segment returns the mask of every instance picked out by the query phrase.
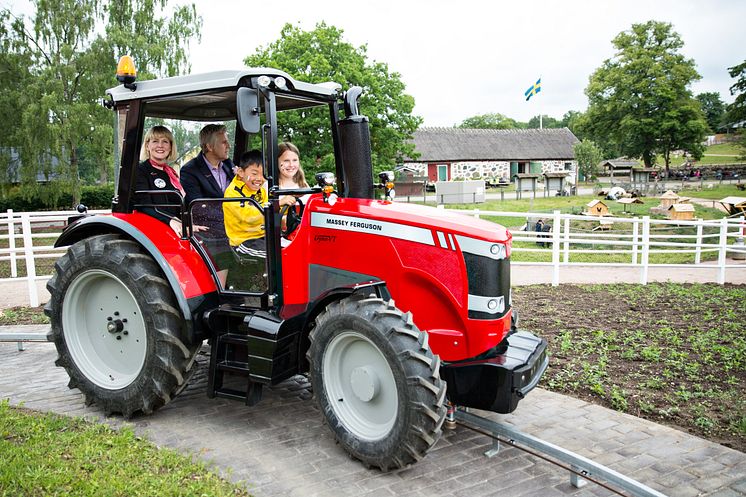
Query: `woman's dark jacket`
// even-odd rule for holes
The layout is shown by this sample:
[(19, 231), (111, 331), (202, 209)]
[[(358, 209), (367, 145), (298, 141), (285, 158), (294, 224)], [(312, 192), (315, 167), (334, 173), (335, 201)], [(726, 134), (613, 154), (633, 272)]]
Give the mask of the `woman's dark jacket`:
[[(172, 194), (135, 194), (135, 209), (151, 216), (167, 224), (174, 218), (179, 219), (180, 213), (180, 206), (176, 195)], [(178, 191), (171, 182), (167, 174), (164, 170), (157, 169), (150, 164), (149, 160), (146, 160), (137, 165), (136, 191), (148, 190), (161, 191), (173, 191), (180, 195)], [(163, 205), (170, 204), (170, 206)]]

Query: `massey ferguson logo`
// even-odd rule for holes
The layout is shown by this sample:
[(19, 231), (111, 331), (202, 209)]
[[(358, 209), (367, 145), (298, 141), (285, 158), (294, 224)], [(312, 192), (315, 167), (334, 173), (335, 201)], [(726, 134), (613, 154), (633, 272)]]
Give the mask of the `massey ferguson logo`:
[(314, 240), (316, 242), (333, 242), (336, 240), (336, 236), (328, 235), (315, 235)]

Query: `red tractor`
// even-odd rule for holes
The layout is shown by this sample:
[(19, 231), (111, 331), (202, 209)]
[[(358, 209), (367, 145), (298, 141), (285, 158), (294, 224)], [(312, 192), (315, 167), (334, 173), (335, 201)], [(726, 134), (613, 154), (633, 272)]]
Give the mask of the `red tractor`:
[[(420, 459), (439, 438), (448, 407), (464, 406), (508, 414), (537, 383), (547, 366), (546, 341), (516, 329), (510, 290), (511, 233), (499, 225), (425, 206), (391, 202), (392, 173), (381, 173), (381, 185), (374, 184), (367, 119), (357, 111), (358, 86), (343, 93), (338, 83), (307, 84), (275, 69), (257, 68), (138, 82), (122, 77), (123, 84), (107, 91), (105, 105), (117, 113), (117, 181), (111, 214), (73, 216), (55, 246), (69, 246), (47, 286), (52, 296), (46, 310), (53, 326), (50, 335), (60, 355), (55, 363), (68, 371), (70, 388), (79, 388), (88, 403), (97, 403), (106, 413), (148, 414), (170, 402), (186, 385), (195, 368), (195, 356), (205, 340), (211, 344), (207, 396), (238, 399), (252, 405), (260, 400), (263, 385), (274, 385), (298, 374), (308, 374), (319, 406), (338, 442), (354, 457), (383, 471), (404, 467)], [(237, 199), (198, 199), (188, 203), (164, 194), (149, 205), (138, 204), (135, 177), (144, 128), (153, 124), (192, 126), (217, 121), (235, 125), (234, 157), (259, 143), (263, 154), (270, 201), (263, 208), (266, 233), (267, 260), (235, 260), (224, 284), (203, 233), (192, 228), (200, 212)], [(317, 175), (318, 186), (297, 190), (278, 189), (278, 124), (287, 116), (309, 116), (320, 107), (329, 125), (317, 133), (333, 145), (336, 172)], [(184, 229), (181, 237), (141, 209), (178, 203)], [(278, 199), (285, 195), (307, 196), (292, 209), (299, 218), (289, 244)], [(385, 189), (385, 200), (375, 199), (375, 188)]]

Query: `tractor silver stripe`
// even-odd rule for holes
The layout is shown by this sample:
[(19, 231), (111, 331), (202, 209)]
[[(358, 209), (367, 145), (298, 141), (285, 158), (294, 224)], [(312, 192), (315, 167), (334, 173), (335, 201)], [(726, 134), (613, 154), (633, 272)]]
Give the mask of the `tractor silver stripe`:
[(311, 226), (346, 231), (365, 233), (406, 240), (433, 246), (435, 245), (431, 230), (400, 224), (384, 221), (355, 217), (313, 212), (311, 215)]
[[(504, 259), (506, 253), (504, 244), (500, 243), (484, 241), (460, 235), (455, 235), (462, 252), (464, 252), (497, 260)], [(494, 245), (496, 253), (491, 252)]]
[[(468, 311), (476, 311), (491, 314), (499, 314), (505, 312), (505, 300), (504, 296), (494, 297), (487, 297), (468, 294)], [(490, 301), (495, 301), (494, 309), (490, 309), (489, 305)]]
[(442, 232), (438, 231), (437, 234), (438, 238), (441, 248), (449, 249), (448, 248), (448, 246), (445, 235)]
[(454, 239), (453, 234), (449, 234), (450, 243), (451, 245), (451, 249), (455, 251), (456, 249), (456, 244)]

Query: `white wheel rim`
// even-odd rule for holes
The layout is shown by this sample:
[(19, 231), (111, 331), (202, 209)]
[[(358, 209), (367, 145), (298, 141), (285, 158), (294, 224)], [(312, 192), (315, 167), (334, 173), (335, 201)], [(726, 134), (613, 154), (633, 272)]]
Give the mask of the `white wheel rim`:
[(96, 269), (83, 272), (71, 283), (65, 295), (62, 308), (62, 323), (65, 341), (72, 360), (84, 376), (99, 387), (111, 390), (121, 389), (129, 385), (137, 378), (144, 366), (147, 352), (147, 340), (145, 323), (139, 306), (133, 294), (117, 277), (106, 271)]
[(330, 404), (338, 420), (359, 439), (371, 441), (380, 440), (390, 432), (395, 423), (398, 410), (398, 394), (393, 373), (386, 359), (378, 347), (361, 334), (351, 331), (345, 331), (333, 338), (327, 347), (323, 359), (323, 385)]

